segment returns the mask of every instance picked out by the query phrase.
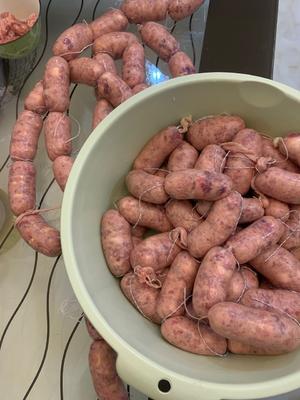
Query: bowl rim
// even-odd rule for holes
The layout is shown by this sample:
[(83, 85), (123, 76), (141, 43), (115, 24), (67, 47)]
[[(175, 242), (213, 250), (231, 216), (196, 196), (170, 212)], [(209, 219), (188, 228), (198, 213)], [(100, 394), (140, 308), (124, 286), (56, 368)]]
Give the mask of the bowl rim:
[[(159, 371), (159, 375), (170, 376), (183, 384), (195, 385), (203, 394), (203, 398), (218, 400), (224, 398), (240, 399), (259, 398), (283, 394), (298, 389), (300, 385), (300, 371), (278, 378), (256, 383), (245, 383), (229, 384), (208, 382), (186, 377), (164, 368), (153, 362), (133, 348), (116, 333), (103, 318), (91, 298), (81, 279), (72, 244), (72, 212), (75, 199), (74, 195), (82, 168), (88, 158), (89, 154), (96, 143), (105, 133), (116, 117), (127, 112), (142, 100), (157, 95), (161, 92), (173, 87), (180, 87), (190, 83), (202, 81), (209, 82), (253, 82), (266, 84), (282, 91), (284, 95), (300, 102), (300, 92), (286, 85), (264, 78), (246, 74), (216, 72), (196, 74), (172, 79), (166, 82), (153, 86), (134, 96), (115, 109), (91, 134), (80, 151), (73, 166), (63, 198), (61, 217), (61, 235), (63, 255), (68, 277), (75, 294), (84, 312), (104, 338), (114, 349), (118, 354), (118, 364), (122, 364), (123, 357), (131, 357), (131, 362), (137, 362), (140, 371), (141, 365), (151, 367), (152, 371)], [(196, 398), (200, 399), (199, 392)], [(164, 398), (169, 397), (164, 394)]]

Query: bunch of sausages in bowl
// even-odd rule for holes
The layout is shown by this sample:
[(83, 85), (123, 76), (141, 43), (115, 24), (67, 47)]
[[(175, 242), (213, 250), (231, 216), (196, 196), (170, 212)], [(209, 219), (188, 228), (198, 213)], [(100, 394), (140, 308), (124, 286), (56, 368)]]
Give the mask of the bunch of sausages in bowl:
[[(203, 398), (261, 398), (298, 388), (300, 287), (299, 234), (300, 176), (298, 152), (300, 119), (297, 115), (300, 99), (298, 92), (270, 80), (244, 75), (215, 73), (182, 77), (150, 89), (129, 100), (108, 117), (83, 148), (70, 178), (63, 209), (63, 245), (67, 270), (74, 289), (89, 319), (117, 354), (117, 368), (119, 376), (153, 398), (183, 399), (187, 392), (187, 398), (199, 399), (204, 387)], [(103, 356), (103, 362), (90, 360), (95, 384), (104, 376), (106, 362)], [(77, 215), (84, 206), (89, 211), (77, 221)], [(170, 386), (165, 390), (161, 388), (160, 380), (167, 380)], [(95, 185), (93, 179), (94, 170), (101, 171)], [(107, 154), (112, 146), (114, 150), (114, 161)], [(87, 199), (81, 192), (90, 192)]]
[[(224, 355), (228, 350), (236, 354), (256, 354), (275, 355), (293, 351), (299, 346), (300, 290), (299, 236), (300, 207), (298, 146), (300, 142), (300, 134), (292, 133), (281, 139), (272, 139), (246, 126), (241, 117), (229, 115), (208, 116), (194, 122), (185, 117), (179, 126), (170, 126), (157, 133), (145, 146), (134, 161), (133, 168), (126, 177), (126, 185), (130, 195), (119, 200), (115, 207), (104, 214), (101, 225), (102, 244), (108, 266), (115, 277), (122, 277), (121, 288), (126, 296), (145, 318), (161, 325), (161, 333), (168, 342), (184, 350), (203, 355)], [(155, 230), (155, 234), (148, 235), (148, 230)], [(184, 141), (183, 134), (187, 130), (187, 135)]]

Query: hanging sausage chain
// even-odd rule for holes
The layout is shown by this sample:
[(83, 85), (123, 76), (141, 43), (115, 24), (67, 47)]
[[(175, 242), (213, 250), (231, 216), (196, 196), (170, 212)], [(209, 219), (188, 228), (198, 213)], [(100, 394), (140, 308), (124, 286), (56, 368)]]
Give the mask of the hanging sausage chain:
[[(161, 0), (149, 1), (125, 0), (119, 9), (112, 9), (90, 23), (85, 22), (79, 23), (67, 29), (57, 38), (52, 49), (54, 56), (49, 59), (46, 65), (43, 79), (37, 83), (25, 99), (24, 108), (13, 128), (10, 147), (10, 157), (12, 161), (9, 172), (9, 195), (11, 210), (17, 218), (16, 226), (23, 239), (35, 250), (47, 256), (56, 257), (61, 253), (60, 232), (46, 222), (39, 211), (35, 210), (36, 192), (36, 169), (33, 162), (37, 152), (40, 133), (44, 127), (46, 149), (49, 159), (53, 162), (52, 166), (55, 179), (63, 192), (73, 164), (72, 149), (71, 117), (67, 115), (70, 104), (69, 88), (71, 83), (88, 85), (95, 88), (96, 104), (94, 111), (92, 125), (93, 129), (115, 108), (132, 96), (148, 87), (145, 81), (145, 50), (138, 37), (126, 31), (129, 23), (139, 24), (138, 28), (143, 44), (151, 48), (163, 60), (168, 63), (170, 72), (173, 77), (181, 76), (195, 73), (195, 68), (191, 59), (181, 50), (178, 42), (159, 21), (164, 20), (168, 15), (175, 21), (183, 19), (197, 10), (202, 4), (204, 0)], [(122, 78), (118, 75), (115, 63), (119, 59), (123, 59)], [(93, 58), (78, 56), (85, 50), (92, 46)]]

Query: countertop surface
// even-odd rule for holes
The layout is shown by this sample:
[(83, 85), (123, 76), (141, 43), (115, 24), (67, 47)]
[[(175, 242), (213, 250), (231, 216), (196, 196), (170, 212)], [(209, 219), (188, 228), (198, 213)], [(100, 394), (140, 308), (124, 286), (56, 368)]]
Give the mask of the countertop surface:
[[(6, 232), (0, 239), (0, 391), (1, 400), (20, 400), (24, 399), (37, 400), (95, 400), (96, 396), (92, 385), (88, 367), (87, 358), (90, 342), (82, 318), (82, 311), (73, 293), (67, 278), (62, 257), (51, 259), (37, 254), (22, 241), (13, 227), (12, 221), (7, 221)], [(35, 59), (28, 59), (22, 73), (28, 74), (25, 84), (20, 90), (10, 95), (2, 105), (0, 112), (0, 187), (6, 191), (8, 174), (7, 159), (11, 128), (18, 113), (22, 110), (24, 98), (34, 83), (42, 77), (45, 63), (50, 55), (53, 42), (60, 32), (75, 22), (84, 20), (89, 21), (110, 7), (117, 7), (120, 1), (75, 0), (71, 1), (49, 0), (42, 0), (42, 23), (43, 29), (41, 43), (35, 55)], [(278, 36), (276, 46), (274, 78), (300, 88), (299, 74), (300, 56), (295, 44), (294, 26), (299, 32), (300, 16), (299, 2), (282, 0), (280, 6)], [(173, 29), (184, 50), (189, 53), (199, 67), (202, 42), (209, 1), (190, 19), (181, 22)], [(36, 162), (38, 171), (37, 188), (37, 206), (43, 208), (54, 207), (61, 204), (62, 195), (52, 176), (51, 165), (46, 156), (42, 139)], [(74, 141), (74, 155), (78, 152), (90, 132), (91, 111), (95, 101), (91, 90), (81, 87), (74, 88), (70, 113), (74, 124), (73, 128), (76, 133), (78, 120), (81, 126), (81, 133)], [(162, 63), (158, 63), (158, 71), (155, 66), (157, 59), (150, 51), (147, 55), (148, 62), (148, 77), (151, 81), (167, 79), (167, 71)], [(59, 228), (59, 209), (44, 216), (53, 224)], [(147, 399), (144, 395), (137, 393), (134, 388), (130, 388), (130, 398), (136, 400)], [(284, 400), (299, 399), (300, 393), (283, 396), (277, 399)], [(88, 111), (80, 111), (83, 100)], [(295, 8), (295, 12), (290, 11), (291, 6)]]

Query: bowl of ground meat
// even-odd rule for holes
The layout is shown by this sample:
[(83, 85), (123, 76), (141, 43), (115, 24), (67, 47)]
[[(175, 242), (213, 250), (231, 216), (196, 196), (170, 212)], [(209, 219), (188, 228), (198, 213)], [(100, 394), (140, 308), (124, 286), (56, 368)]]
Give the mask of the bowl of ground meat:
[(6, 0), (0, 0), (0, 57), (10, 59), (14, 59), (23, 57), (31, 52), (38, 45), (40, 37), (40, 5), (39, 0), (27, 0), (23, 2), (16, 0), (4, 1)]

